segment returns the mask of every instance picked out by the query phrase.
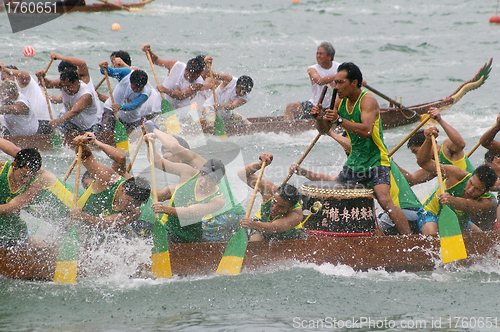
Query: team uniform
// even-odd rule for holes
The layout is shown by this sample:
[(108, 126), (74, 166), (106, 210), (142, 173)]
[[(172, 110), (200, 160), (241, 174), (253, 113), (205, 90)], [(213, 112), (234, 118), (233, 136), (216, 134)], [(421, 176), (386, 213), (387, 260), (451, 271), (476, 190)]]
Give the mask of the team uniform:
[(5, 127), (5, 134), (14, 136), (29, 135), (33, 135), (37, 133), (39, 124), (31, 105), (27, 98), (20, 92), (18, 97), (14, 103), (20, 102), (26, 105), (29, 109), (29, 114), (25, 115), (6, 114), (4, 115)]
[(95, 132), (99, 131), (98, 118), (97, 120), (98, 108), (98, 103), (95, 92), (93, 93), (94, 87), (80, 80), (80, 89), (76, 94), (72, 95), (67, 94), (64, 90), (62, 90), (63, 104), (63, 109), (60, 116), (65, 114), (70, 111), (78, 100), (83, 96), (87, 94), (91, 95), (92, 99), (92, 105), (86, 108), (73, 118), (59, 126), (60, 130), (64, 133), (69, 133), (75, 131), (79, 133), (91, 132)]
[[(39, 123), (37, 134), (49, 134), (52, 132), (52, 128), (50, 127), (49, 122), (51, 119), (48, 106), (47, 101), (42, 90), (34, 78), (30, 76), (30, 81), (28, 85), (23, 88), (19, 87), (19, 91), (29, 100), (30, 104), (35, 116)], [(49, 101), (52, 110), (53, 108)]]
[[(237, 80), (239, 79), (233, 77), (230, 83), (223, 89), (221, 89), (221, 84), (216, 90), (216, 96), (218, 104), (226, 104), (230, 105), (235, 101), (241, 99), (245, 100), (247, 103), (251, 98), (250, 92), (243, 96), (237, 96), (236, 93)], [(233, 110), (219, 110), (218, 113), (224, 122), (235, 125), (243, 124), (247, 119), (241, 115)], [(213, 95), (207, 99), (203, 105), (202, 113), (205, 118), (209, 123), (214, 124), (216, 116), (216, 111), (213, 107), (214, 103), (214, 99)]]

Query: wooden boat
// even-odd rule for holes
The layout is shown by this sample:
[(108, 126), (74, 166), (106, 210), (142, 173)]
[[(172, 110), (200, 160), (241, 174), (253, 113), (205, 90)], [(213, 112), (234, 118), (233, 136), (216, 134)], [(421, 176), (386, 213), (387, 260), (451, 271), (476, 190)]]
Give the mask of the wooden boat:
[[(459, 101), (466, 93), (479, 87), (486, 81), (491, 70), (492, 59), (484, 65), (472, 79), (464, 83), (448, 97), (438, 100), (421, 104), (410, 106), (405, 109), (393, 107), (385, 108), (381, 108), (381, 117), (383, 129), (389, 129), (419, 121), (421, 115), (426, 114), (431, 107), (445, 109), (450, 107)], [(247, 118), (252, 124), (246, 125), (230, 126), (226, 124), (226, 133), (228, 136), (239, 135), (248, 135), (260, 132), (267, 133), (284, 133), (292, 135), (301, 133), (315, 128), (315, 120), (311, 119), (300, 120), (296, 120), (289, 122), (283, 121), (283, 116), (268, 116), (266, 117)], [(203, 132), (213, 134), (213, 127), (209, 128), (205, 127)]]
[[(440, 265), (440, 246), (438, 237), (426, 237), (418, 235), (408, 236), (388, 236), (330, 238), (249, 243), (242, 267), (242, 272), (284, 269), (292, 263), (311, 263), (319, 265), (327, 263), (335, 265), (346, 265), (358, 270), (382, 268), (388, 271), (416, 271), (431, 270)], [(57, 248), (33, 249), (20, 248), (14, 249), (0, 248), (0, 275), (10, 278), (52, 280), (57, 260)], [(227, 243), (196, 243), (194, 244), (169, 244), (172, 271), (173, 275), (214, 275)], [(497, 247), (500, 242), (500, 232), (489, 231), (482, 233), (467, 233), (463, 235), (469, 258), (458, 262), (461, 265), (468, 265), (485, 258), (492, 259), (500, 258)]]
[[(155, 0), (142, 0), (136, 3), (122, 4), (116, 4), (111, 1), (105, 1), (105, 3), (95, 3), (87, 5), (81, 6), (55, 6), (56, 11), (49, 14), (65, 14), (79, 12), (96, 12), (111, 11), (122, 10), (131, 11), (136, 10), (143, 7), (148, 4)], [(26, 14), (17, 10), (15, 14)], [(13, 1), (14, 5), (18, 1)], [(53, 10), (52, 6), (50, 10)]]

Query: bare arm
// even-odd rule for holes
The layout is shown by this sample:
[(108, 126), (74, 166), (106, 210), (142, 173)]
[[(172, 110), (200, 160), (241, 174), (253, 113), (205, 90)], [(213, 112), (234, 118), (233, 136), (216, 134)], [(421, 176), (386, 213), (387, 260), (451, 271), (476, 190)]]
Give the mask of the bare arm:
[(183, 100), (187, 98), (192, 97), (199, 91), (200, 91), (203, 86), (203, 84), (194, 84), (181, 91), (177, 90), (172, 90), (167, 88), (160, 84), (157, 88), (158, 91), (164, 93), (168, 94), (168, 95), (177, 100)]
[(137, 219), (140, 215), (140, 208), (138, 207), (133, 209), (110, 215), (106, 217), (93, 216), (86, 213), (77, 208), (70, 208), (70, 214), (71, 218), (75, 218), (88, 225), (100, 229), (121, 228), (126, 225)]
[(297, 226), (301, 222), (303, 217), (303, 213), (301, 208), (297, 208), (297, 209), (290, 211), (284, 216), (271, 222), (264, 222), (254, 221), (249, 218), (242, 218), (241, 223), (242, 227), (253, 229), (263, 233), (275, 233), (284, 232), (293, 228)]
[(294, 172), (298, 175), (306, 177), (308, 180), (313, 181), (333, 181), (337, 178), (338, 174), (332, 176), (332, 175), (322, 173), (318, 173), (308, 170), (301, 166), (294, 163), (290, 167), (290, 172)]
[(88, 138), (90, 143), (94, 144), (96, 146), (106, 154), (109, 158), (113, 160), (112, 169), (116, 171), (119, 175), (123, 176), (127, 175), (126, 179), (131, 176), (129, 174), (125, 174), (127, 165), (126, 164), (126, 157), (124, 153), (115, 147), (109, 145), (97, 140), (95, 134), (90, 132), (83, 135)]
[(217, 211), (223, 207), (225, 203), (224, 197), (219, 196), (206, 203), (194, 204), (188, 207), (176, 207), (166, 206), (161, 203), (153, 203), (152, 208), (157, 213), (164, 213), (176, 217), (183, 218), (202, 217), (206, 215)]
[(0, 149), (5, 153), (9, 155), (14, 158), (21, 149), (18, 147), (13, 143), (3, 138), (0, 138)]
[(39, 195), (42, 190), (42, 184), (37, 180), (36, 180), (30, 184), (23, 193), (15, 197), (9, 202), (5, 204), (0, 204), (0, 216), (6, 216), (11, 215), (20, 211), (24, 207), (30, 203)]
[(149, 44), (144, 44), (141, 49), (144, 53), (149, 52), (151, 56), (152, 62), (156, 65), (161, 66), (166, 68), (170, 71), (177, 61), (178, 60), (168, 60), (159, 58), (158, 56), (151, 51), (151, 48)]
[(74, 65), (77, 66), (77, 72), (81, 80), (85, 82), (87, 85), (90, 81), (90, 77), (88, 69), (88, 67), (85, 61), (74, 57), (64, 56), (60, 55), (53, 51), (50, 55), (52, 59), (65, 61)]
[(5, 105), (0, 107), (0, 114), (25, 115), (29, 115), (30, 109), (27, 105), (22, 102), (18, 102), (11, 105)]
[(442, 118), (438, 109), (433, 107), (429, 109), (429, 113), (433, 119), (437, 121), (441, 126), (449, 138), (443, 142), (443, 149), (448, 157), (451, 157), (456, 154), (463, 151), (465, 147), (465, 142), (459, 132), (446, 122)]
[(483, 134), (480, 140), (481, 145), (487, 149), (493, 151), (498, 154), (500, 154), (500, 141), (494, 139), (496, 135), (500, 130), (500, 112), (496, 120), (495, 124)]
[(308, 71), (307, 71), (310, 78), (311, 84), (315, 84), (322, 85), (330, 83), (334, 81), (335, 77), (335, 75), (333, 75), (322, 77), (319, 74), (316, 69), (312, 68), (309, 68)]
[(14, 69), (6, 68), (0, 61), (0, 72), (2, 72), (9, 76), (14, 76), (20, 88), (24, 88), (30, 83), (31, 79), (31, 78), (28, 72)]
[[(272, 161), (272, 154), (263, 153), (260, 157), (259, 161), (247, 165), (243, 167), (238, 170), (238, 175), (241, 180), (247, 183), (248, 187), (254, 188), (258, 177), (255, 173), (261, 169), (264, 159), (266, 162), (266, 168)], [(278, 188), (278, 186), (270, 181), (262, 178), (259, 185), (259, 191), (262, 195), (263, 200), (266, 200), (270, 198)]]
[(51, 126), (54, 128), (65, 122), (66, 122), (70, 120), (79, 114), (86, 109), (92, 106), (93, 102), (93, 101), (92, 97), (90, 93), (87, 93), (80, 97), (70, 110), (60, 117), (52, 120), (50, 122)]

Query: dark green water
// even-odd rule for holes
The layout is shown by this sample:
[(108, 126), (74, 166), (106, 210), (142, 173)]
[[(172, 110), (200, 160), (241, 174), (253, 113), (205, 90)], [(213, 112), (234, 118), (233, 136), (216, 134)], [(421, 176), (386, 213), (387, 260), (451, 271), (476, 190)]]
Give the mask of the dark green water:
[[(157, 0), (138, 13), (119, 12), (66, 15), (44, 25), (15, 34), (11, 32), (6, 14), (0, 14), (0, 61), (32, 72), (46, 68), (51, 51), (87, 60), (94, 82), (99, 82), (98, 61), (107, 60), (112, 50), (125, 49), (131, 53), (133, 64), (152, 73), (140, 45), (148, 42), (160, 57), (185, 61), (201, 52), (214, 56), (214, 69), (237, 76), (247, 74), (255, 79), (253, 99), (240, 110), (246, 116), (281, 114), (288, 102), (308, 99), (310, 94), (306, 69), (315, 62), (316, 46), (326, 39), (337, 48), (336, 62), (352, 61), (359, 65), (369, 85), (392, 97), (402, 97), (405, 106), (444, 98), (454, 92), (461, 83), (473, 77), (479, 68), (493, 56), (493, 69), (485, 85), (469, 93), (457, 104), (443, 113), (443, 117), (463, 135), (469, 149), (493, 123), (499, 111), (498, 93), (500, 84), (498, 63), (500, 27), (487, 23), (498, 5), (493, 0), (439, 1), (304, 1), (294, 5), (291, 0), (250, 1), (177, 1)], [(417, 273), (355, 272), (344, 266), (297, 265), (272, 272), (245, 273), (235, 277), (174, 278), (166, 281), (128, 278), (134, 271), (124, 262), (149, 256), (149, 247), (143, 243), (132, 245), (117, 244), (113, 251), (96, 253), (95, 264), (83, 263), (90, 272), (94, 266), (107, 265), (104, 277), (96, 271), (73, 286), (0, 279), (0, 331), (263, 331), (334, 330), (333, 319), (345, 323), (339, 330), (422, 330), (431, 331), (500, 330), (493, 319), (500, 315), (499, 298), (500, 267), (497, 259), (489, 258), (469, 268), (440, 267), (434, 272)], [(230, 139), (241, 148), (242, 162), (252, 162), (263, 152), (272, 152), (275, 157), (273, 165), (266, 169), (266, 177), (279, 183), (286, 174), (288, 165), (296, 161), (317, 134), (311, 131), (297, 136), (262, 134)], [(329, 139), (322, 137), (305, 161), (307, 167), (326, 172), (338, 170), (345, 161), (343, 151)], [(51, 158), (45, 157), (45, 166), (60, 175), (64, 174), (74, 155), (68, 150)], [(386, 145), (391, 149), (414, 127), (407, 126), (385, 132)], [(394, 159), (409, 170), (417, 169), (413, 155), (403, 146)], [(360, 322), (364, 319), (378, 323), (387, 321), (388, 325), (366, 325), (346, 327), (347, 322)], [(145, 155), (140, 155), (134, 170), (137, 174), (148, 167)], [(423, 199), (435, 184), (418, 186), (414, 191)], [(22, 51), (27, 44), (33, 46), (37, 54), (34, 58), (23, 58)], [(476, 166), (482, 162), (484, 149), (480, 148), (471, 159)], [(111, 23), (121, 24), (121, 32), (111, 31)], [(236, 190), (245, 198), (247, 189), (242, 185)], [(42, 224), (39, 231), (50, 234), (51, 229)], [(300, 184), (305, 180), (293, 176), (291, 183)], [(57, 75), (54, 64), (47, 76)], [(161, 80), (166, 74), (165, 70), (157, 69)], [(37, 226), (36, 220), (29, 220), (30, 225)]]

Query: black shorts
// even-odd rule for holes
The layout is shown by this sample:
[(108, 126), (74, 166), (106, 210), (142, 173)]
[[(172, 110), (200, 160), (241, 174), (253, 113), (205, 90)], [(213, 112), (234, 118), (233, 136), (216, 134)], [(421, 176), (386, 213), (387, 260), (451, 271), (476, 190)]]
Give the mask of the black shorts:
[(386, 184), (390, 185), (390, 166), (378, 166), (374, 167), (367, 171), (363, 172), (356, 172), (346, 166), (344, 166), (338, 177), (336, 181), (341, 182), (345, 182), (365, 184), (371, 183), (375, 186), (382, 184)]
[(301, 102), (302, 110), (303, 108), (303, 113), (295, 116), (296, 119), (308, 119), (312, 118), (310, 114), (311, 111), (313, 106), (314, 106), (312, 102), (308, 101), (303, 101), (305, 102)]

